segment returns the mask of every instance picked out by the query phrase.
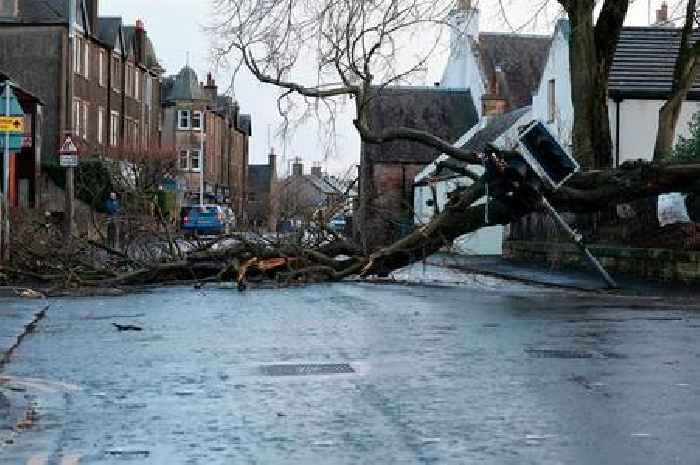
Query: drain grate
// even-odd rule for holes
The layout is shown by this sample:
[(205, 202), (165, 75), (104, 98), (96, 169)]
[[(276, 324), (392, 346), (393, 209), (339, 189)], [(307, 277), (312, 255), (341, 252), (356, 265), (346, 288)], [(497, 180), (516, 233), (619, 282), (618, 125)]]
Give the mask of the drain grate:
[(294, 376), (317, 375), (343, 374), (356, 372), (348, 363), (342, 363), (340, 364), (289, 364), (269, 365), (261, 366), (260, 368), (263, 374), (270, 376)]
[(526, 353), (536, 358), (546, 358), (569, 359), (582, 359), (593, 358), (594, 354), (585, 351), (564, 349), (525, 349)]

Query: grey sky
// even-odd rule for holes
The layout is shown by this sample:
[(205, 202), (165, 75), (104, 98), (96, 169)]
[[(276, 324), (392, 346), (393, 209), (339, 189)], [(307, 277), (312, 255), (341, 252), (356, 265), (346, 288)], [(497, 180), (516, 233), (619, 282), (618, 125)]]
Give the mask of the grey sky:
[[(200, 80), (204, 80), (207, 72), (213, 71), (208, 56), (208, 41), (202, 27), (209, 22), (210, 1), (206, 0), (102, 0), (101, 15), (120, 15), (128, 23), (132, 24), (138, 19), (142, 19), (154, 44), (157, 55), (169, 74), (177, 73), (186, 62), (188, 51), (190, 56), (190, 64), (197, 72)], [(268, 126), (273, 134), (272, 143), (278, 153), (283, 154), (285, 147), (280, 138), (275, 138), (274, 133), (281, 123), (277, 110), (276, 98), (277, 92), (274, 87), (258, 83), (248, 73), (243, 73), (236, 81), (235, 96), (240, 103), (242, 112), (251, 114), (254, 134), (251, 143), (251, 163), (265, 162), (268, 149)], [(359, 138), (351, 125), (352, 108), (347, 109), (337, 117), (337, 155), (324, 161), (324, 167), (335, 173), (340, 173), (359, 161)], [(308, 122), (289, 136), (286, 146), (286, 159), (301, 156), (308, 166), (315, 161), (322, 161), (322, 144), (319, 140), (316, 124)], [(482, 30), (506, 30), (507, 26), (500, 20), (495, 0), (481, 0)], [(504, 0), (509, 12), (510, 23), (515, 26), (527, 16), (529, 0)], [(648, 0), (636, 0), (632, 5), (628, 19), (628, 24), (643, 25), (647, 23)], [(437, 57), (426, 78), (426, 83), (440, 79), (446, 56)], [(221, 91), (226, 89), (230, 81), (230, 74), (221, 72), (215, 75)], [(551, 22), (543, 21), (538, 26), (541, 32), (546, 32)], [(651, 0), (652, 16), (662, 0)], [(286, 174), (282, 168), (279, 174)]]

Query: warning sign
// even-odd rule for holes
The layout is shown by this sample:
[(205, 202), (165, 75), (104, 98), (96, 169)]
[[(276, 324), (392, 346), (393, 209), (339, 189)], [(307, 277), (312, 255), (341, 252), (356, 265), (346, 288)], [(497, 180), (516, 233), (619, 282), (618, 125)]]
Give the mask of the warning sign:
[(24, 131), (24, 117), (10, 116), (0, 116), (0, 132), (23, 133)]

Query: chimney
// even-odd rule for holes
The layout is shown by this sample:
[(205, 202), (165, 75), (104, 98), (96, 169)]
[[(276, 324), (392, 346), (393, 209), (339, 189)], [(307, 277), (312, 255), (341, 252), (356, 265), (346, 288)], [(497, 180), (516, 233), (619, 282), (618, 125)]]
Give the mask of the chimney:
[(448, 19), (450, 27), (450, 53), (455, 56), (461, 55), (471, 49), (468, 38), (478, 42), (480, 24), (479, 11), (477, 8), (473, 7), (470, 0), (458, 0), (456, 9), (450, 12)]
[(218, 88), (216, 85), (215, 81), (212, 76), (211, 72), (208, 72), (206, 80), (206, 85), (203, 86), (204, 92), (206, 97), (213, 105), (217, 106), (217, 101)]
[(317, 177), (321, 178), (323, 177), (322, 168), (320, 164), (318, 164), (311, 167), (311, 174)]
[(301, 158), (298, 157), (294, 159), (292, 167), (292, 175), (295, 176), (303, 176), (303, 163), (301, 159)]
[(669, 25), (668, 12), (668, 5), (665, 0), (661, 5), (661, 6), (656, 12), (656, 21), (655, 26), (664, 26)]
[(99, 0), (87, 0), (86, 4), (87, 10), (88, 18), (93, 36), (97, 37), (99, 32), (99, 23), (98, 19), (99, 11)]
[(137, 63), (141, 64), (145, 64), (145, 57), (146, 41), (144, 24), (142, 20), (137, 19), (135, 27), (135, 39), (136, 59)]
[(277, 162), (276, 164), (277, 159), (277, 155), (275, 154), (274, 149), (275, 148), (271, 147), (270, 152), (268, 156), (268, 163), (270, 167), (271, 176), (274, 178), (276, 176)]

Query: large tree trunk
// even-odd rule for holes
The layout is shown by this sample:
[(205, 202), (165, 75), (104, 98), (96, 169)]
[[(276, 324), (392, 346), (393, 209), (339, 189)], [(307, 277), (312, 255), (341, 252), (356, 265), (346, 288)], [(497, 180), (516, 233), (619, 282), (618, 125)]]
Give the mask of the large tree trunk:
[(659, 111), (659, 120), (657, 136), (654, 151), (654, 161), (660, 161), (670, 153), (673, 147), (677, 125), (682, 105), (695, 80), (698, 69), (698, 55), (700, 51), (691, 43), (691, 39), (696, 10), (696, 0), (688, 0), (685, 21), (681, 34), (680, 44), (674, 70), (671, 94)]
[(573, 144), (575, 157), (585, 169), (598, 169), (613, 166), (612, 143), (609, 123), (607, 90), (610, 67), (630, 0), (606, 0), (596, 23), (594, 24), (593, 11), (595, 2), (591, 0), (560, 0), (568, 14), (571, 24), (570, 57), (572, 100), (574, 111)]
[[(575, 176), (559, 191), (548, 195), (549, 202), (562, 211), (581, 213), (592, 213), (600, 210), (601, 206), (613, 205), (664, 193), (680, 190), (685, 192), (700, 191), (700, 165), (657, 166), (643, 163), (634, 167), (588, 172)], [(537, 211), (541, 205), (534, 201), (527, 208), (515, 210), (502, 202), (493, 200), (489, 202), (488, 225), (485, 220), (485, 205), (473, 205), (474, 201), (483, 195), (482, 185), (478, 183), (473, 187), (453, 198), (442, 213), (434, 218), (430, 223), (397, 242), (382, 249), (371, 255), (361, 275), (385, 275), (393, 270), (421, 260), (434, 253), (460, 236), (476, 231), (485, 226), (509, 223), (529, 213)]]

